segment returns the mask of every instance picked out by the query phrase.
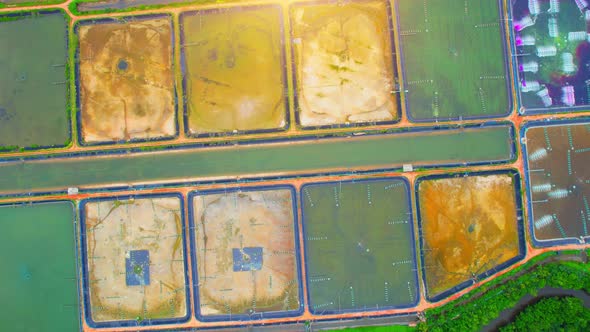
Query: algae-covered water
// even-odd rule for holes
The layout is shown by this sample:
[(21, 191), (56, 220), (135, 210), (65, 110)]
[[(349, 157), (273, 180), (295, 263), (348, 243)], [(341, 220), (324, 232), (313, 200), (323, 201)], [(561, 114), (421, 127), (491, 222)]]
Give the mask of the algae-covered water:
[(409, 115), (416, 120), (458, 118), (490, 116), (499, 116), (509, 111), (507, 81), (503, 49), (503, 38), (498, 1), (490, 0), (485, 1), (475, 0), (460, 1), (454, 0), (420, 1), (410, 0), (399, 0), (398, 5), (398, 12), (403, 62), (405, 69), (405, 88)]
[(1, 288), (0, 293), (0, 331), (79, 331), (79, 314), (74, 233), (74, 210), (70, 201), (38, 204), (27, 204), (12, 206), (0, 206), (0, 250), (5, 254), (0, 256), (0, 263), (2, 270), (0, 277)]
[(24, 16), (17, 19), (0, 22), (0, 102), (0, 147), (23, 147), (64, 145), (69, 139), (69, 128), (67, 112), (67, 86), (66, 73), (67, 39), (67, 24), (64, 15), (58, 12), (49, 14)]
[(372, 309), (382, 307), (411, 306), (417, 299), (417, 290), (411, 213), (408, 198), (408, 188), (402, 180), (396, 179), (374, 181), (338, 182), (305, 186), (302, 190), (303, 220), (306, 244), (307, 279), (311, 310), (315, 312)]
[(114, 183), (143, 183), (148, 181), (219, 177), (240, 176), (269, 173), (300, 172), (312, 173), (318, 170), (342, 170), (364, 168), (387, 168), (400, 167), (405, 163), (424, 165), (494, 161), (504, 161), (512, 158), (512, 126), (500, 125), (486, 128), (459, 129), (405, 134), (379, 135), (356, 138), (324, 139), (267, 145), (253, 145), (212, 149), (203, 148), (153, 153), (140, 153), (94, 158), (74, 158), (38, 161), (31, 160), (9, 162), (0, 165), (0, 191), (17, 192), (91, 185), (102, 185)]

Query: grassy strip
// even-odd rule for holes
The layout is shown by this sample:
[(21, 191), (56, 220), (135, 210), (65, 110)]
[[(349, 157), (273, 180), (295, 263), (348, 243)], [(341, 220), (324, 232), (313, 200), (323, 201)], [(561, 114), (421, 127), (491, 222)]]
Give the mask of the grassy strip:
[(121, 13), (142, 10), (148, 10), (166, 8), (171, 8), (192, 5), (213, 4), (218, 3), (239, 2), (239, 0), (187, 0), (186, 2), (172, 3), (168, 3), (164, 0), (160, 0), (163, 3), (147, 5), (132, 5), (124, 9), (110, 8), (86, 11), (79, 11), (78, 8), (79, 4), (99, 2), (103, 2), (106, 0), (74, 0), (69, 4), (69, 8), (72, 13), (78, 16), (87, 15), (93, 15), (111, 13)]
[(79, 42), (74, 30), (74, 27), (68, 26), (68, 60), (66, 64), (69, 87), (69, 95), (67, 111), (71, 129), (70, 142), (68, 142), (67, 147), (72, 147), (73, 141), (77, 139), (80, 133), (78, 133), (77, 118), (77, 77), (76, 73), (77, 51)]
[(21, 7), (40, 6), (44, 6), (58, 4), (64, 3), (67, 0), (36, 0), (38, 1), (32, 0), (34, 1), (30, 1), (18, 3), (6, 3), (0, 2), (0, 9), (3, 8), (13, 8), (17, 9)]

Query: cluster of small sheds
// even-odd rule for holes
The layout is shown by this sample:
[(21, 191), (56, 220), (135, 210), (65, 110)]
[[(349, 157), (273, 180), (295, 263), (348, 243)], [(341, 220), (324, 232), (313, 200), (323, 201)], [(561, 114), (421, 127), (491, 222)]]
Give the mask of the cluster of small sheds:
[[(541, 10), (540, 0), (528, 0), (528, 8), (529, 14), (513, 22), (513, 26), (516, 33), (516, 37), (515, 42), (517, 47), (529, 47), (535, 49), (534, 54), (538, 58), (554, 57), (559, 56), (561, 61), (561, 72), (566, 75), (573, 75), (577, 70), (574, 60), (574, 55), (566, 51), (560, 52), (555, 41), (560, 36), (558, 17), (560, 10), (560, 0), (549, 0), (549, 9), (545, 12)], [(554, 101), (547, 86), (537, 80), (525, 80), (524, 77), (521, 81), (521, 92), (534, 92), (538, 96), (545, 107), (549, 107), (554, 105)], [(554, 39), (553, 43), (542, 45), (537, 45), (537, 39), (533, 33), (528, 28), (534, 26), (539, 15), (549, 15), (546, 29), (537, 29), (537, 34), (541, 31), (548, 34), (549, 40)], [(574, 106), (576, 103), (576, 99), (574, 87), (566, 83), (566, 85), (561, 87), (561, 103), (566, 106)], [(586, 31), (569, 31), (567, 35), (566, 43), (573, 43), (590, 42), (590, 34)], [(537, 73), (539, 70), (539, 63), (534, 60), (529, 60), (519, 65), (520, 72), (525, 73)], [(587, 0), (570, 0), (575, 2), (580, 12), (584, 17), (587, 24), (590, 22), (590, 9)], [(585, 80), (585, 85), (590, 87), (590, 80)]]

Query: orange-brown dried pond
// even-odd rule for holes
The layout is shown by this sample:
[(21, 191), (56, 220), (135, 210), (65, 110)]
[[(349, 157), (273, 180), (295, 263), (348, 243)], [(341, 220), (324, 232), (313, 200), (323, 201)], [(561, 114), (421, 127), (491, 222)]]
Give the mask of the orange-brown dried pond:
[(515, 183), (516, 179), (509, 173), (499, 174), (481, 175), (447, 178), (434, 178), (421, 180), (418, 187), (421, 224), (423, 262), (428, 298), (434, 298), (444, 292), (519, 255), (518, 222)]
[(82, 23), (79, 27), (79, 86), (82, 130), (81, 135), (84, 142), (125, 141), (137, 139), (150, 139), (173, 136), (176, 132), (175, 117), (175, 95), (172, 56), (172, 25), (170, 16), (152, 16), (143, 18), (137, 17), (95, 22), (89, 21)]

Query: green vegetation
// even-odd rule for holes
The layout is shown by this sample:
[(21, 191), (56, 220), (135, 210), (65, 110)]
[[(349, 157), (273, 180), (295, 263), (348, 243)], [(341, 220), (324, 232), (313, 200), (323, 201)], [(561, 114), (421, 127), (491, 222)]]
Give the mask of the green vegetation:
[(582, 300), (575, 297), (553, 297), (542, 299), (537, 303), (527, 306), (522, 312), (517, 315), (514, 321), (499, 330), (503, 332), (516, 331), (556, 331), (560, 330), (573, 331), (587, 331), (590, 326), (590, 309), (585, 307)]
[(47, 5), (59, 4), (64, 2), (67, 0), (0, 0), (0, 9), (3, 8), (13, 8), (17, 9), (20, 7)]
[[(375, 331), (383, 332), (388, 331), (478, 331), (497, 317), (502, 311), (513, 307), (523, 297), (528, 294), (535, 295), (541, 289), (545, 287), (552, 287), (590, 292), (590, 264), (573, 261), (564, 261), (543, 263), (544, 260), (561, 255), (577, 255), (585, 251), (590, 255), (590, 249), (583, 250), (571, 250), (559, 252), (553, 251), (542, 254), (533, 258), (526, 263), (475, 289), (463, 296), (440, 307), (430, 309), (425, 312), (426, 321), (418, 324), (417, 328), (405, 326), (367, 327), (348, 328), (342, 331), (360, 331), (364, 332)], [(515, 321), (504, 327), (503, 331), (518, 331), (527, 330), (542, 331), (546, 330), (555, 331), (561, 329), (575, 331), (587, 330), (590, 323), (590, 311), (584, 308), (578, 299), (569, 299), (557, 298), (547, 302), (530, 306), (518, 315)], [(547, 306), (558, 306), (558, 309), (548, 309)], [(511, 279), (524, 272), (517, 279)], [(538, 318), (540, 314), (544, 315), (543, 319)], [(565, 321), (570, 324), (561, 324)]]
[[(179, 7), (193, 5), (220, 3), (237, 2), (241, 0), (192, 0), (180, 1), (171, 3), (166, 0), (160, 0), (159, 3), (148, 5), (141, 4), (135, 5), (131, 3), (129, 7), (120, 9), (114, 8), (107, 8), (98, 10), (80, 11), (79, 9), (79, 5), (85, 3), (90, 3), (103, 2), (106, 0), (73, 0), (69, 5), (70, 11), (75, 15), (92, 15), (109, 13), (120, 12), (126, 12), (157, 9), (175, 7)], [(157, 2), (157, 0), (153, 1)]]
[(497, 317), (501, 311), (512, 307), (524, 296), (528, 294), (535, 295), (542, 287), (555, 287), (567, 289), (590, 291), (590, 264), (586, 264), (572, 261), (554, 262), (539, 265), (516, 279), (509, 281), (510, 277), (524, 270), (530, 269), (537, 262), (558, 253), (550, 252), (533, 259), (525, 264), (499, 277), (458, 299), (437, 308), (430, 309), (425, 312), (427, 321), (418, 325), (419, 331), (476, 331)]
[(318, 183), (303, 187), (302, 214), (305, 229), (307, 274), (311, 309), (315, 312), (326, 310), (366, 309), (371, 308), (410, 306), (417, 300), (417, 287), (415, 279), (412, 236), (412, 226), (408, 219), (409, 207), (407, 201), (408, 191), (404, 182), (398, 179), (381, 179), (352, 182)]
[(376, 326), (358, 327), (335, 330), (332, 331), (342, 331), (346, 332), (347, 331), (370, 332), (411, 332), (417, 330), (413, 327), (412, 327), (404, 325), (394, 325), (390, 326)]

